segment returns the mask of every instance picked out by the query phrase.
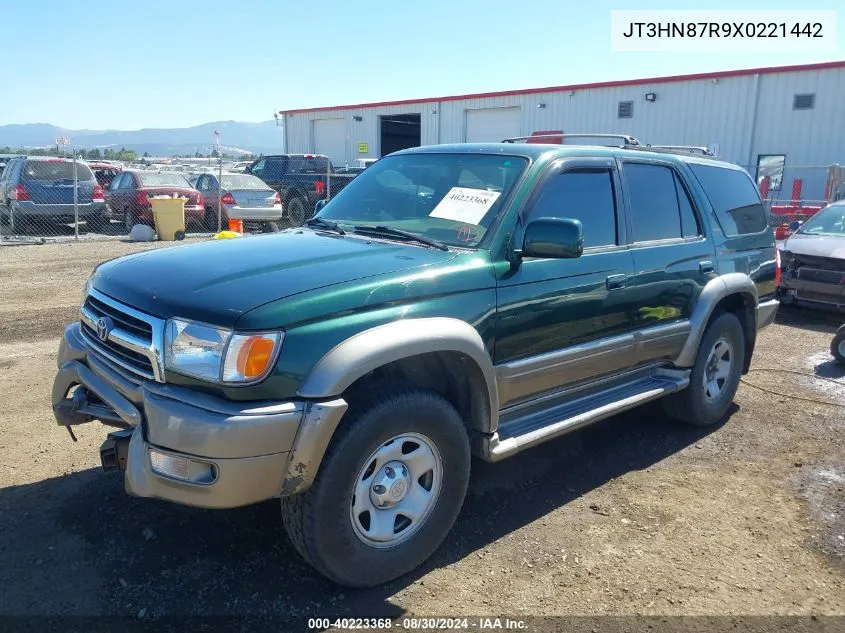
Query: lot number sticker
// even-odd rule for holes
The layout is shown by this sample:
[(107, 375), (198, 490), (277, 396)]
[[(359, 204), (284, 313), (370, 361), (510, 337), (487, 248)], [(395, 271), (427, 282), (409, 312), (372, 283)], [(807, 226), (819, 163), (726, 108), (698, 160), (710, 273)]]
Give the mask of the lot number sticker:
[(453, 187), (431, 212), (429, 216), (457, 221), (466, 224), (478, 225), (501, 194), (499, 192), (469, 188)]

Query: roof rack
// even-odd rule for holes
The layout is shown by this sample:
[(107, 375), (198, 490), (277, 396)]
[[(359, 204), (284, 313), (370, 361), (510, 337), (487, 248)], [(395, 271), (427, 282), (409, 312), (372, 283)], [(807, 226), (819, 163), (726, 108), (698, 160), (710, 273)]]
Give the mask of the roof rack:
[(680, 153), (699, 154), (705, 156), (716, 156), (709, 148), (702, 146), (692, 146), (670, 145), (651, 145), (649, 144), (642, 148), (647, 149), (663, 150), (675, 153)]
[(639, 146), (641, 145), (637, 139), (630, 135), (620, 134), (605, 134), (601, 133), (589, 134), (583, 134), (552, 133), (548, 134), (540, 134), (529, 136), (522, 136), (503, 139), (502, 143), (510, 143), (534, 141), (545, 138), (550, 139), (555, 139), (557, 144), (563, 139), (582, 138), (605, 139), (616, 139), (622, 141), (623, 146)]

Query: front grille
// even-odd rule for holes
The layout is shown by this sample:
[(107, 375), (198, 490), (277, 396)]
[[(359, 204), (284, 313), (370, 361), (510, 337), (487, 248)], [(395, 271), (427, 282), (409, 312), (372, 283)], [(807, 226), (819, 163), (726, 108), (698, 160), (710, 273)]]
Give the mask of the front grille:
[(842, 285), (845, 278), (845, 272), (830, 270), (825, 270), (804, 266), (799, 268), (797, 277), (801, 280), (835, 285)]
[(85, 301), (85, 306), (94, 314), (98, 317), (105, 316), (112, 318), (115, 323), (119, 324), (120, 328), (146, 340), (148, 343), (152, 338), (152, 326), (147, 322), (134, 317), (112, 306), (89, 295)]
[[(143, 378), (163, 382), (159, 352), (163, 334), (164, 322), (120, 303), (92, 289), (81, 309), (81, 332), (91, 348), (97, 355)], [(102, 328), (105, 324), (103, 332), (97, 330)], [(99, 335), (105, 333), (105, 338)]]
[(120, 365), (128, 364), (130, 369), (142, 376), (152, 379), (154, 378), (153, 366), (149, 358), (142, 354), (129, 349), (110, 340), (103, 341), (99, 339), (97, 334), (84, 320), (81, 324), (82, 331), (91, 345), (106, 356), (115, 356), (121, 361)]
[(812, 268), (826, 270), (845, 272), (845, 260), (841, 259), (818, 256), (802, 255), (794, 255), (794, 265), (795, 269), (805, 266)]

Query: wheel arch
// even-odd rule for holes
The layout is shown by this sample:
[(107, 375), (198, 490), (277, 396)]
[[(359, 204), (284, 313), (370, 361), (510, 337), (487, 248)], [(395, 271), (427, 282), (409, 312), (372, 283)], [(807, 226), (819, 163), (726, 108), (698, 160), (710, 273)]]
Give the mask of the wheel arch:
[(313, 482), (327, 447), (348, 406), (343, 395), (363, 382), (384, 378), (397, 378), (418, 387), (431, 389), (443, 395), (460, 413), (468, 428), (485, 433), (495, 431), (498, 421), (498, 394), (492, 361), (478, 332), (466, 322), (454, 318), (437, 317), (397, 321), (366, 330), (338, 344), (318, 361), (298, 391), (298, 396), (314, 401), (308, 405), (289, 457), (286, 477), (282, 487), (283, 497), (307, 490)]
[(731, 312), (739, 318), (745, 336), (746, 350), (743, 369), (743, 373), (747, 373), (756, 340), (758, 295), (756, 286), (749, 275), (742, 273), (729, 273), (715, 278), (706, 284), (699, 297), (690, 319), (691, 332), (681, 352), (675, 360), (675, 364), (682, 367), (689, 367), (694, 364), (700, 343), (705, 331), (715, 315), (721, 312)]

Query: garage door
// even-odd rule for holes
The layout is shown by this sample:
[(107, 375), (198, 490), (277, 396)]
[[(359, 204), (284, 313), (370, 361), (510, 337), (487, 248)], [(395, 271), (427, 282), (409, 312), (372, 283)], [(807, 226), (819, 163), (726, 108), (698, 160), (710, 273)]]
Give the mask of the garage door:
[(314, 153), (328, 156), (334, 165), (343, 165), (346, 161), (345, 121), (342, 119), (334, 119), (314, 120)]
[(465, 138), (466, 142), (499, 142), (506, 138), (521, 136), (521, 110), (519, 106), (513, 107), (478, 109), (466, 111), (466, 133)]

